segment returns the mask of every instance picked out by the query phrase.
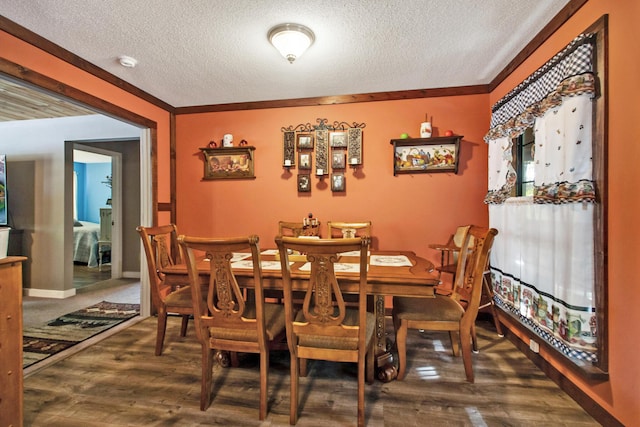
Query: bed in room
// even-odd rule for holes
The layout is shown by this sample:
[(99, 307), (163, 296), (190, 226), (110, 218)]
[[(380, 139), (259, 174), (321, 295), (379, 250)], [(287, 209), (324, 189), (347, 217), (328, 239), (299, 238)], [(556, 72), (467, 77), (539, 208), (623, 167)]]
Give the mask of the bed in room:
[(72, 261), (86, 264), (90, 267), (98, 267), (97, 251), (97, 247), (100, 234), (100, 224), (86, 221), (76, 221), (74, 224), (73, 260)]

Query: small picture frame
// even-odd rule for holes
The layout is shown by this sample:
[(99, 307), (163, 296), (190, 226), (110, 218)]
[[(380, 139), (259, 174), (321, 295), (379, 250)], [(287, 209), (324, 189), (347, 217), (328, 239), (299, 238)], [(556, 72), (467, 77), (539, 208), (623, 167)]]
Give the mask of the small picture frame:
[(394, 175), (403, 174), (428, 173), (441, 172), (448, 172), (456, 174), (458, 170), (460, 140), (464, 137), (460, 135), (455, 135), (450, 137), (441, 137), (406, 139), (397, 139), (391, 140), (394, 150), (393, 169)]
[(300, 152), (299, 155), (299, 161), (298, 165), (299, 169), (306, 170), (311, 170), (312, 154), (311, 152)]
[(254, 170), (254, 161), (253, 152), (256, 147), (244, 146), (245, 147), (223, 148), (200, 148), (204, 155), (204, 180), (229, 179), (255, 179)]
[(313, 134), (304, 133), (302, 134), (297, 134), (297, 145), (298, 149), (313, 149), (314, 143)]
[(331, 176), (331, 190), (334, 192), (344, 192), (346, 187), (345, 184), (345, 177), (343, 173), (333, 173)]
[(330, 146), (334, 148), (347, 148), (348, 144), (348, 140), (347, 133), (348, 132), (342, 131), (338, 132), (331, 132), (330, 135)]
[(309, 174), (298, 174), (297, 177), (297, 184), (298, 192), (310, 192), (311, 190), (311, 178)]
[(344, 150), (336, 150), (332, 152), (332, 168), (335, 169), (344, 169), (345, 167), (345, 160), (346, 156)]

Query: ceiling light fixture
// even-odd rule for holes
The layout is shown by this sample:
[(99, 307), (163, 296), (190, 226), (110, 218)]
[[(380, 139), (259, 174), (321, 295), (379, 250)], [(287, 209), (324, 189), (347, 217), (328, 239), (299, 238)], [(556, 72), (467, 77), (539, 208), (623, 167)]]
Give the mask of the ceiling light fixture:
[(128, 56), (123, 55), (118, 57), (118, 60), (120, 64), (124, 67), (129, 68), (133, 68), (137, 65), (138, 61), (136, 59), (129, 56)]
[(314, 33), (308, 27), (298, 24), (287, 23), (278, 25), (272, 28), (268, 33), (268, 38), (271, 43), (291, 64), (300, 56), (312, 45), (315, 39)]

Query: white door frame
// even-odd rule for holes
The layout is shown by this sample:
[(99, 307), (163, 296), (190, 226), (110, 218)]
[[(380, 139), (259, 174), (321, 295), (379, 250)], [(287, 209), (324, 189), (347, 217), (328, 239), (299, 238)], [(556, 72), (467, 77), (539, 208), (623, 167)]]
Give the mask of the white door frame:
[[(122, 154), (118, 152), (108, 150), (91, 145), (79, 144), (73, 143), (73, 150), (91, 152), (111, 157), (112, 181), (112, 231), (111, 254), (111, 278), (122, 278)], [(86, 141), (90, 143), (95, 141)]]

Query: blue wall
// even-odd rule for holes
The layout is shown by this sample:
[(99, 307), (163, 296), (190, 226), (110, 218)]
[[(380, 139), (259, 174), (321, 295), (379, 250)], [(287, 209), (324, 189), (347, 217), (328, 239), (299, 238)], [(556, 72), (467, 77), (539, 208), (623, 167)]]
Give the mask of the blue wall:
[(111, 163), (80, 163), (74, 162), (74, 169), (78, 178), (78, 187), (77, 202), (78, 220), (99, 223), (100, 219), (99, 213), (99, 209), (103, 207), (107, 207), (106, 203), (107, 199), (111, 198), (111, 188), (101, 182), (106, 181), (106, 177), (112, 175)]

